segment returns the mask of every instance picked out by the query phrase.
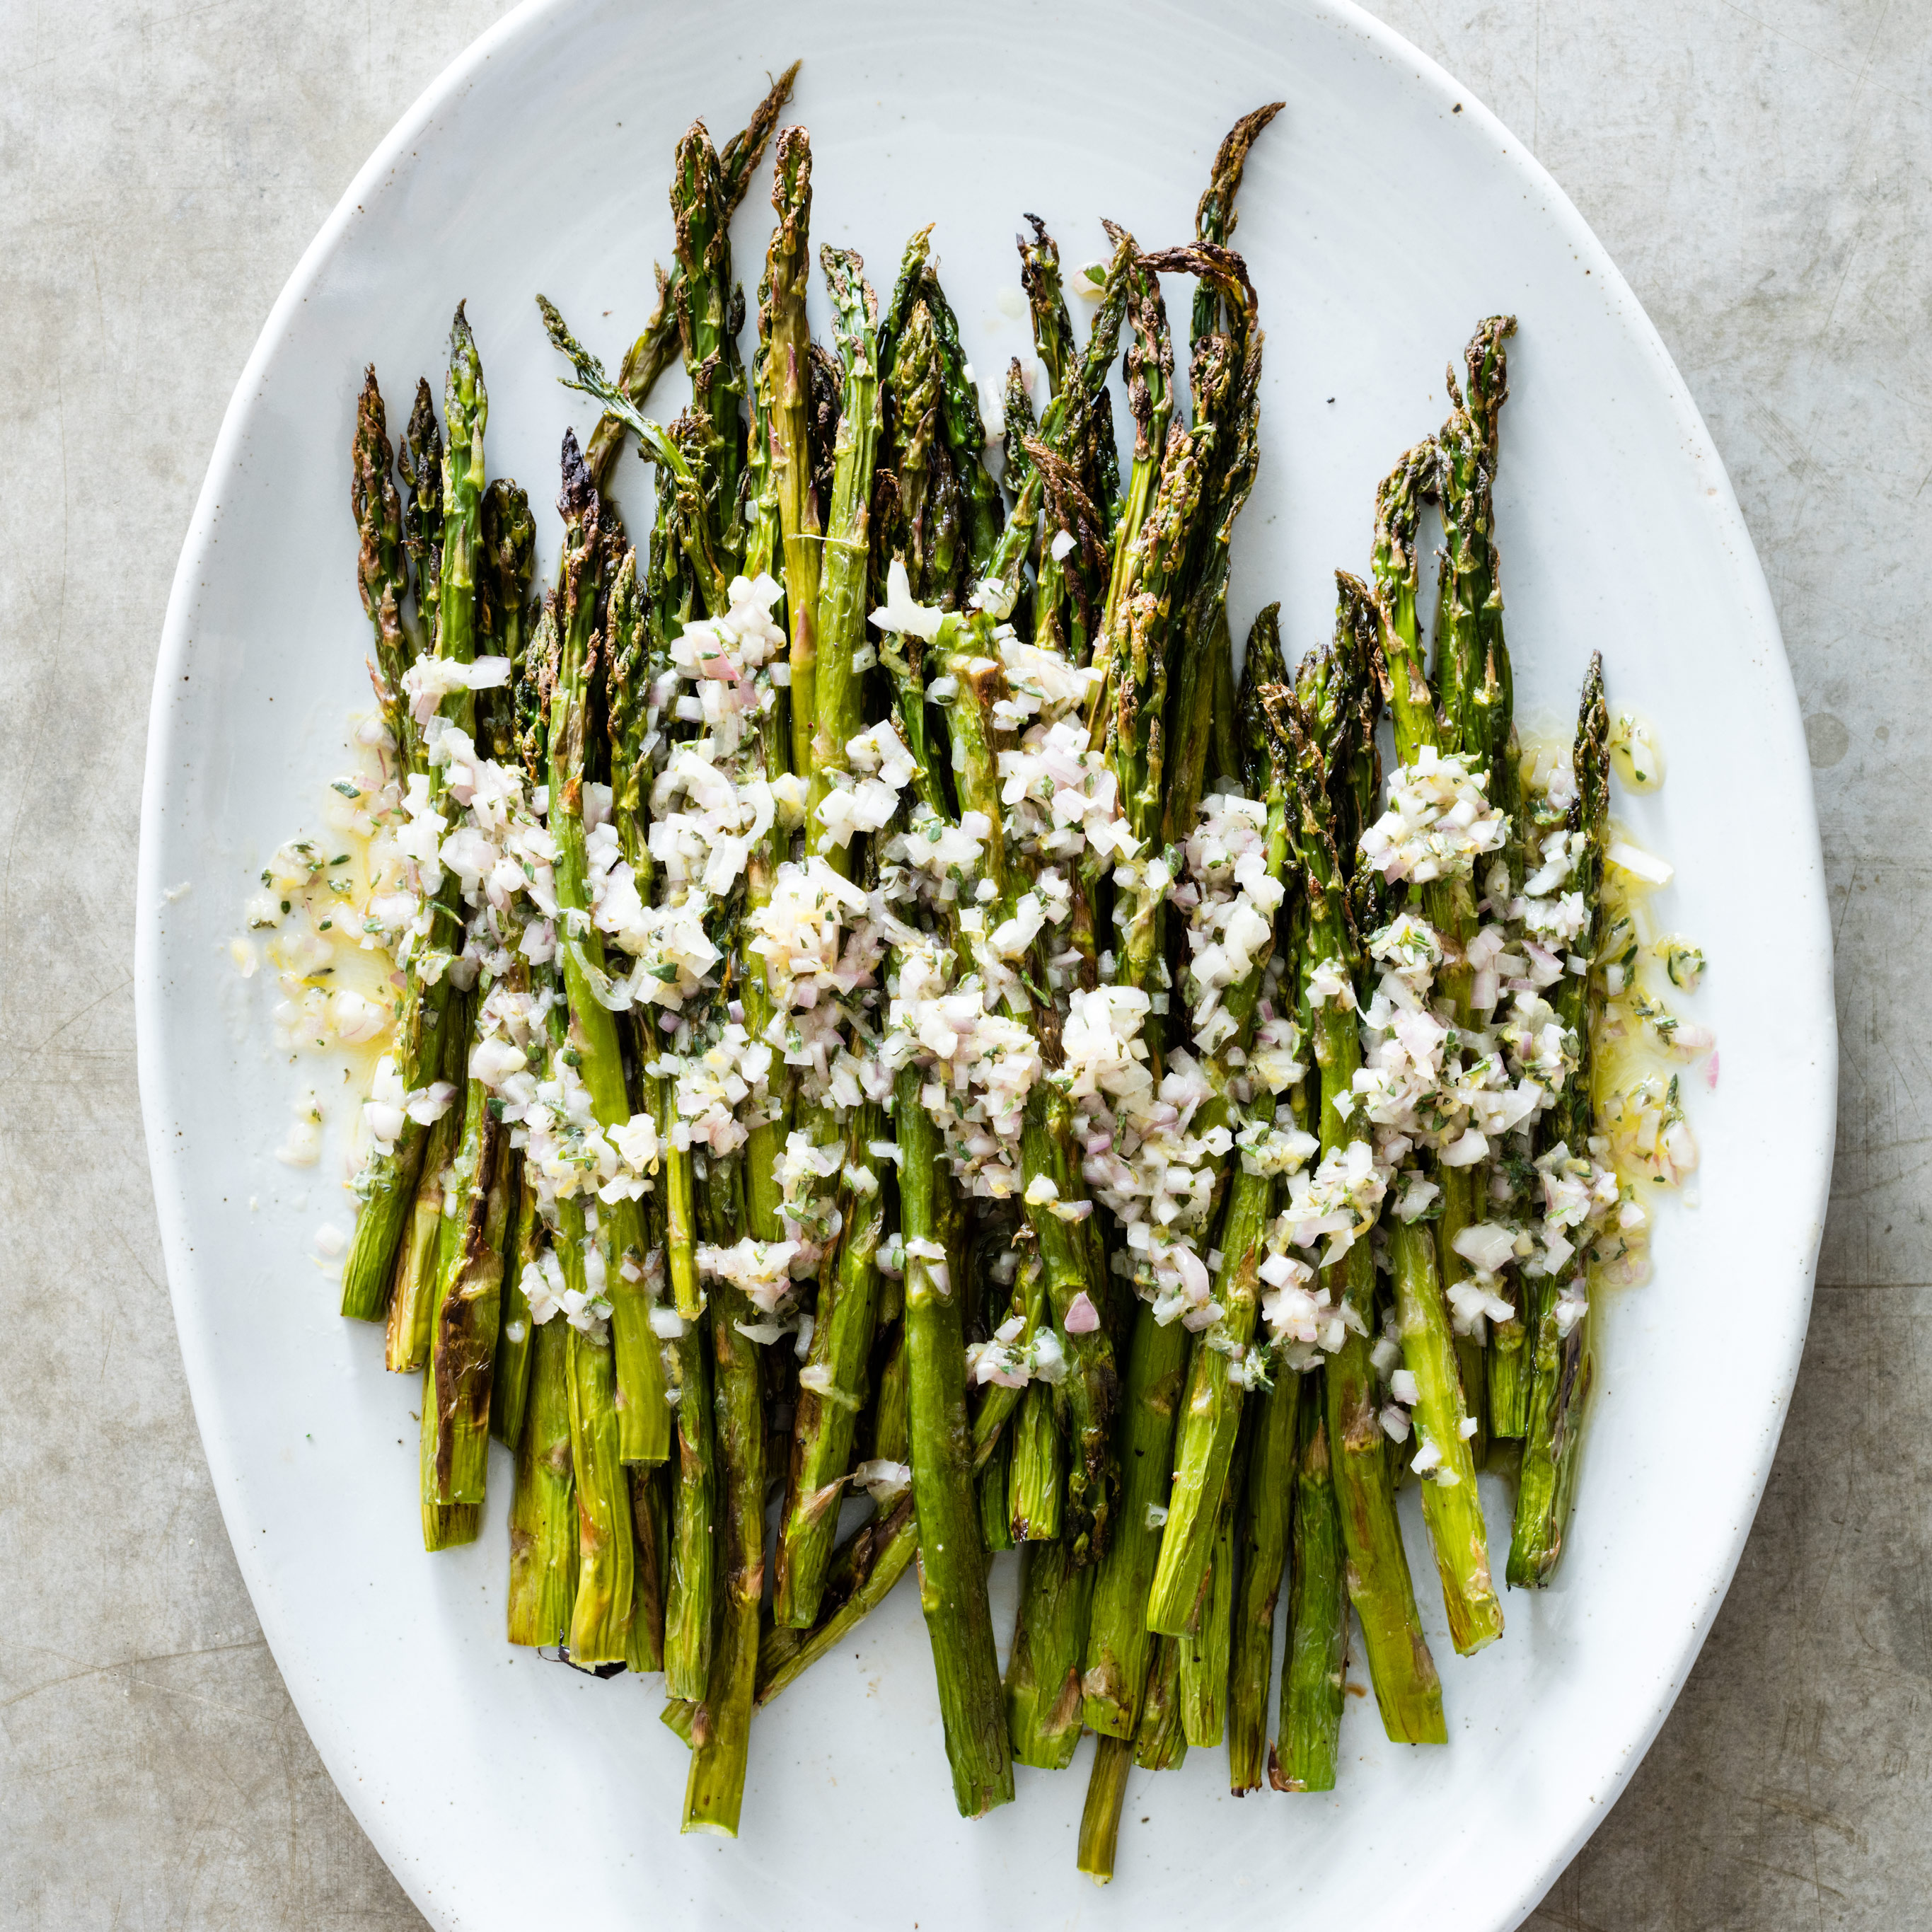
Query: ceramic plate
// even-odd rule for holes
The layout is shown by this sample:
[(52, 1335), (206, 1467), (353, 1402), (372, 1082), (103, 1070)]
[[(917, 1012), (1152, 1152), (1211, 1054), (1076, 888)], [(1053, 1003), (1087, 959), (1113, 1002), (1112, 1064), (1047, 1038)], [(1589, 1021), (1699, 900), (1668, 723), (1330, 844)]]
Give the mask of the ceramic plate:
[[(1767, 589), (1722, 466), (1678, 375), (1627, 286), (1558, 188), (1468, 92), (1364, 14), (1313, 1), (932, 8), (869, 0), (812, 10), (741, 0), (677, 9), (632, 3), (527, 6), (476, 46), (416, 106), (356, 178), (276, 304), (230, 408), (173, 586), (154, 700), (140, 878), (140, 1074), (156, 1194), (182, 1347), (212, 1469), (253, 1600), (297, 1706), (351, 1808), (414, 1899), (439, 1927), (1130, 1925), (1428, 1923), (1438, 1932), (1514, 1926), (1606, 1812), (1666, 1713), (1723, 1598), (1769, 1468), (1803, 1338), (1832, 1150), (1834, 1049), (1826, 901), (1801, 724)], [(1286, 98), (1250, 166), (1239, 230), (1268, 335), (1264, 464), (1235, 548), (1234, 619), (1280, 598), (1292, 650), (1327, 634), (1334, 566), (1366, 564), (1373, 486), (1396, 452), (1441, 422), (1443, 368), (1485, 314), (1520, 316), (1496, 505), (1523, 713), (1567, 713), (1591, 650), (1604, 652), (1612, 696), (1658, 721), (1671, 772), (1664, 790), (1618, 808), (1678, 870), (1659, 914), (1702, 940), (1714, 964), (1696, 1009), (1720, 1036), (1722, 1081), (1695, 1094), (1699, 1202), (1665, 1210), (1650, 1285), (1604, 1299), (1600, 1383), (1569, 1554), (1554, 1589), (1508, 1598), (1505, 1640), (1472, 1660), (1451, 1655), (1416, 1521), (1411, 1550), (1450, 1713), (1446, 1750), (1391, 1747), (1366, 1699), (1349, 1700), (1340, 1789), (1328, 1797), (1230, 1798), (1219, 1751), (1131, 1785), (1115, 1884), (1096, 1892), (1072, 1864), (1090, 1743), (1066, 1775), (1021, 1772), (1019, 1802), (970, 1827), (953, 1816), (923, 1628), (908, 1589), (758, 1723), (740, 1843), (677, 1835), (685, 1750), (658, 1722), (658, 1681), (590, 1682), (503, 1642), (505, 1457), (482, 1541), (430, 1560), (417, 1543), (416, 1388), (382, 1373), (380, 1333), (340, 1322), (314, 1232), (347, 1222), (338, 1129), (310, 1181), (274, 1161), (298, 1074), (270, 1049), (265, 980), (239, 980), (223, 951), (266, 852), (318, 812), (364, 685), (346, 466), (355, 393), (373, 359), (399, 418), (418, 373), (439, 374), (450, 310), (466, 297), (492, 393), (488, 459), (548, 502), (562, 426), (591, 418), (556, 380), (531, 297), (543, 290), (613, 363), (650, 303), (652, 257), (670, 258), (665, 184), (674, 138), (698, 114), (722, 142), (784, 63), (805, 57), (793, 113), (814, 132), (818, 234), (858, 246), (887, 283), (906, 234), (928, 221), (980, 369), (1024, 349), (1012, 232), (1034, 210), (1076, 262), (1102, 254), (1103, 214), (1155, 245), (1185, 238), (1217, 138), (1240, 111)], [(754, 283), (769, 222), (761, 186), (736, 230), (740, 272)]]

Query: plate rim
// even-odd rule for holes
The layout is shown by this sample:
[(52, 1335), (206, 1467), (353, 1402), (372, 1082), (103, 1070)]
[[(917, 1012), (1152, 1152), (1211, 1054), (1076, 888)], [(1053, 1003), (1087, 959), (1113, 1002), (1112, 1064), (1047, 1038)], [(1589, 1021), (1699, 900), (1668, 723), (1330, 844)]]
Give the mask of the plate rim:
[[(439, 1896), (383, 1806), (358, 1803), (361, 1780), (340, 1774), (354, 1758), (346, 1729), (320, 1698), (299, 1693), (281, 1664), (284, 1621), (274, 1592), (259, 1588), (260, 1564), (230, 1505), (232, 1469), (210, 1448), (210, 1422), (221, 1404), (195, 1288), (189, 1231), (170, 1186), (172, 1158), (163, 1112), (160, 1039), (167, 1024), (159, 952), (164, 884), (158, 869), (165, 788), (177, 730), (170, 700), (189, 646), (197, 584), (218, 535), (223, 490), (237, 477), (248, 422), (268, 364), (292, 320), (382, 179), (408, 160), (423, 133), (492, 58), (594, 0), (523, 0), (446, 64), (377, 142), (306, 247), (271, 308), (229, 398), (190, 518), (165, 609), (151, 703), (140, 809), (134, 956), (137, 1073), (146, 1147), (171, 1304), (198, 1431), (236, 1563), (286, 1689), (338, 1792), (412, 1903), (436, 1927), (454, 1926), (454, 1908)], [(1814, 786), (1805, 784), (1800, 815), (1821, 884), (1816, 933), (1798, 935), (1800, 958), (1814, 952), (1820, 1120), (1811, 1123), (1821, 1154), (1813, 1234), (1788, 1348), (1773, 1395), (1774, 1426), (1766, 1430), (1729, 1546), (1708, 1568), (1712, 1584), (1687, 1628), (1664, 1694), (1618, 1734), (1599, 1789), (1580, 1796), (1574, 1817), (1513, 1900), (1498, 1900), (1498, 1932), (1518, 1927), (1613, 1808), (1678, 1699), (1734, 1579), (1774, 1464), (1807, 1336), (1834, 1154), (1838, 1046), (1832, 937)], [(1550, 170), (1484, 100), (1427, 53), (1352, 0), (1294, 0), (1298, 8), (1358, 37), (1373, 53), (1412, 68), (1417, 80), (1489, 135), (1615, 301), (1620, 320), (1649, 360), (1689, 452), (1708, 464), (1718, 535), (1730, 551), (1741, 608), (1764, 640), (1777, 646), (1784, 706), (1801, 722), (1796, 687), (1769, 584), (1720, 452), (1658, 327), (1613, 259)], [(1174, 14), (1212, 13), (1203, 0), (1167, 0)]]

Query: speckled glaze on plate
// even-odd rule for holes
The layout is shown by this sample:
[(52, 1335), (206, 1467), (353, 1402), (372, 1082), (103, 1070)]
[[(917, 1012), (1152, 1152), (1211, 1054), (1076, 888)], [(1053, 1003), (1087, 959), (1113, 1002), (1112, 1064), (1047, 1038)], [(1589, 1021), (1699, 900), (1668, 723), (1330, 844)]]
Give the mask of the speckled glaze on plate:
[[(158, 673), (143, 813), (137, 963), (142, 1090), (181, 1345), (212, 1471), (253, 1599), (298, 1709), (351, 1807), (414, 1899), (439, 1927), (998, 1927), (1429, 1924), (1438, 1932), (1515, 1925), (1609, 1808), (1670, 1708), (1728, 1585), (1772, 1462), (1804, 1331), (1831, 1158), (1836, 1052), (1819, 846), (1798, 711), (1765, 583), (1719, 458), (1664, 347), (1624, 283), (1558, 188), (1472, 94), (1390, 32), (1346, 4), (1288, 4), (797, 7), (722, 0), (710, 6), (531, 4), (477, 44), (415, 106), (360, 173), (277, 302), (230, 406), (177, 573)], [(382, 1373), (379, 1333), (342, 1322), (311, 1243), (320, 1222), (346, 1225), (339, 1132), (307, 1185), (274, 1162), (296, 1074), (269, 1050), (265, 984), (237, 979), (221, 951), (266, 851), (317, 814), (364, 686), (346, 462), (357, 382), (373, 358), (398, 420), (418, 373), (439, 376), (449, 310), (466, 297), (492, 394), (488, 460), (548, 501), (561, 428), (589, 411), (559, 388), (531, 298), (541, 288), (613, 362), (650, 304), (651, 259), (670, 250), (664, 188), (673, 140), (694, 114), (722, 141), (780, 65), (805, 56), (793, 113), (814, 130), (818, 232), (859, 247), (886, 280), (905, 235), (928, 220), (978, 366), (992, 370), (1026, 344), (997, 296), (1018, 283), (1011, 237), (1024, 210), (1041, 214), (1073, 262), (1102, 253), (1102, 214), (1155, 245), (1184, 238), (1215, 142), (1237, 113), (1276, 95), (1288, 104), (1250, 163), (1240, 230), (1269, 338), (1262, 475), (1237, 542), (1233, 616), (1279, 597), (1292, 652), (1326, 634), (1334, 566), (1365, 564), (1374, 484), (1396, 452), (1442, 419), (1442, 371), (1484, 314), (1519, 315), (1497, 513), (1521, 707), (1532, 722), (1568, 712), (1588, 652), (1604, 652), (1612, 694), (1659, 722), (1672, 776), (1661, 794), (1618, 804), (1640, 838), (1678, 866), (1658, 913), (1700, 940), (1714, 963), (1695, 1010), (1719, 1034), (1722, 1083), (1695, 1095), (1701, 1204), (1663, 1214), (1652, 1284), (1604, 1298), (1600, 1382), (1572, 1541), (1556, 1588), (1507, 1598), (1504, 1640), (1472, 1660), (1452, 1656), (1412, 1505), (1411, 1554), (1445, 1688), (1451, 1743), (1420, 1751), (1388, 1744), (1368, 1700), (1349, 1700), (1340, 1789), (1327, 1797), (1230, 1798), (1219, 1751), (1131, 1784), (1114, 1885), (1099, 1893), (1072, 1869), (1089, 1744), (1065, 1775), (1021, 1772), (1019, 1803), (970, 1827), (953, 1816), (922, 1626), (908, 1589), (758, 1723), (740, 1843), (677, 1835), (686, 1754), (658, 1722), (656, 1680), (591, 1682), (503, 1642), (505, 1456), (482, 1541), (431, 1560), (418, 1546), (414, 1386)], [(760, 188), (735, 230), (740, 274), (754, 284), (769, 220)]]

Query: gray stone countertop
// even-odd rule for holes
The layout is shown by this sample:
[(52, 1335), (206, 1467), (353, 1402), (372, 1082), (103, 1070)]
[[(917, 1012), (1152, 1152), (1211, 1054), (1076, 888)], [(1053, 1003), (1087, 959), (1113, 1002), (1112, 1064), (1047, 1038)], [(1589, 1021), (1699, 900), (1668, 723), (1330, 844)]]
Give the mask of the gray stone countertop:
[[(226, 401), (272, 298), (342, 188), (400, 111), (501, 10), (494, 0), (419, 0), (404, 8), (15, 4), (0, 9), (0, 793), (8, 824), (0, 884), (0, 1204), (8, 1238), (0, 1254), (0, 1927), (12, 1929), (398, 1928), (422, 1923), (337, 1796), (286, 1697), (230, 1556), (194, 1426), (166, 1294), (138, 1119), (130, 963), (138, 809), (149, 683), (172, 567)], [(1633, 281), (1711, 424), (1766, 568), (1807, 719), (1835, 930), (1842, 1066), (1836, 1177), (1810, 1340), (1774, 1473), (1736, 1581), (1689, 1685), (1627, 1792), (1529, 1922), (1581, 1932), (1751, 1932), (1932, 1926), (1927, 1432), (1932, 1358), (1915, 1340), (1932, 1301), (1924, 1040), (1905, 1024), (1932, 897), (1927, 856), (1926, 616), (1932, 584), (1932, 8), (1883, 0), (1624, 0), (1618, 6), (1389, 0), (1377, 10), (1484, 98), (1545, 161)]]

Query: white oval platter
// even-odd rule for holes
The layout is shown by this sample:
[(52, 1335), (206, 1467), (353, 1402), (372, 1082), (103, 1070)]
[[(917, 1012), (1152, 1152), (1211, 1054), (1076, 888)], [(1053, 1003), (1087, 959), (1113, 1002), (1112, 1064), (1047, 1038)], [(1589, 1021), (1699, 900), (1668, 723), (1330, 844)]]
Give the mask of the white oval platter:
[[(1468, 91), (1359, 10), (1314, 0), (808, 7), (719, 0), (701, 9), (559, 1), (514, 13), (440, 78), (372, 157), (309, 250), (268, 319), (224, 424), (173, 586), (154, 698), (139, 877), (140, 1065), (154, 1181), (182, 1348), (212, 1469), (253, 1600), (298, 1710), (357, 1818), (437, 1926), (1115, 1927), (1417, 1924), (1474, 1932), (1515, 1925), (1613, 1802), (1679, 1689), (1730, 1579), (1770, 1466), (1803, 1339), (1831, 1161), (1836, 1061), (1826, 896), (1801, 724), (1767, 589), (1718, 456), (1666, 351), (1618, 272), (1552, 181)], [(670, 256), (665, 187), (673, 141), (694, 115), (722, 142), (776, 68), (805, 58), (792, 114), (814, 132), (818, 233), (860, 247), (886, 282), (906, 234), (927, 221), (981, 370), (1025, 349), (1011, 237), (1024, 210), (1042, 214), (1074, 263), (1104, 252), (1097, 218), (1113, 215), (1151, 246), (1185, 238), (1215, 142), (1235, 115), (1275, 96), (1288, 104), (1250, 164), (1239, 231), (1269, 336), (1262, 477), (1238, 538), (1233, 616), (1280, 598), (1292, 653), (1327, 634), (1334, 567), (1365, 565), (1374, 484), (1397, 452), (1442, 419), (1442, 370), (1485, 314), (1518, 315), (1497, 514), (1522, 710), (1550, 722), (1569, 710), (1588, 652), (1604, 652), (1612, 696), (1658, 721), (1672, 773), (1664, 790), (1617, 808), (1678, 870), (1658, 908), (1714, 962), (1696, 1010), (1718, 1032), (1722, 1079), (1695, 1093), (1700, 1204), (1663, 1215), (1653, 1282), (1606, 1300), (1600, 1379), (1570, 1549), (1554, 1589), (1507, 1599), (1504, 1640), (1472, 1660), (1452, 1657), (1414, 1522), (1412, 1552), (1450, 1713), (1450, 1747), (1413, 1751), (1384, 1742), (1369, 1700), (1350, 1700), (1340, 1788), (1327, 1797), (1230, 1798), (1218, 1751), (1131, 1786), (1115, 1883), (1098, 1892), (1073, 1870), (1088, 1744), (1069, 1774), (1020, 1774), (1020, 1802), (970, 1826), (953, 1816), (922, 1627), (909, 1588), (758, 1722), (740, 1842), (678, 1836), (685, 1751), (658, 1724), (656, 1680), (594, 1682), (508, 1648), (502, 1636), (507, 1460), (483, 1540), (431, 1560), (418, 1546), (413, 1388), (382, 1374), (380, 1334), (339, 1321), (314, 1230), (346, 1222), (339, 1124), (311, 1180), (275, 1162), (296, 1073), (268, 1050), (268, 988), (226, 961), (254, 870), (284, 835), (314, 825), (364, 686), (346, 458), (360, 372), (373, 359), (399, 420), (417, 374), (439, 377), (449, 311), (466, 297), (492, 394), (488, 460), (548, 504), (561, 427), (591, 414), (561, 388), (531, 298), (542, 289), (613, 364), (650, 302), (652, 256)], [(769, 222), (761, 185), (734, 230), (740, 274), (754, 286)]]

